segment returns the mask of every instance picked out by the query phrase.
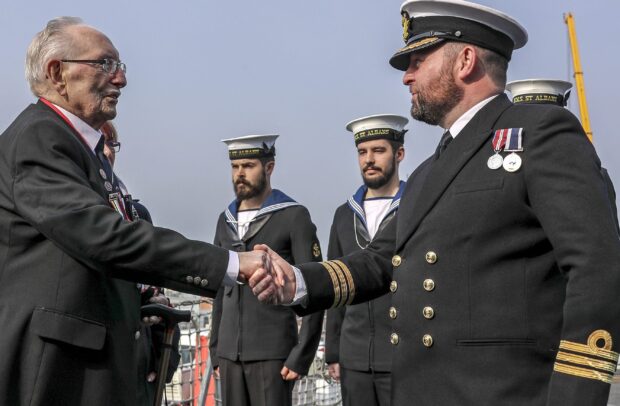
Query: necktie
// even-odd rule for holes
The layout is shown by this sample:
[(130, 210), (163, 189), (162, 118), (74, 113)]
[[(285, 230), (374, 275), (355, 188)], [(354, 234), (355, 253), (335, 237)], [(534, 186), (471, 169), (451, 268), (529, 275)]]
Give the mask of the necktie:
[(446, 131), (442, 136), (438, 146), (436, 150), (435, 157), (437, 160), (440, 156), (445, 150), (449, 144), (453, 139), (452, 134), (448, 131)]
[(107, 180), (108, 178), (116, 191), (118, 184), (114, 176), (113, 170), (109, 161), (104, 153), (104, 142), (105, 144), (104, 136), (101, 137), (95, 148), (95, 153), (97, 157), (101, 163), (104, 170), (106, 174)]
[(104, 146), (105, 142), (104, 137), (102, 135), (99, 141), (95, 148), (95, 153), (101, 164), (106, 175), (106, 190), (111, 186), (112, 190), (108, 190), (110, 198), (110, 202), (115, 209), (127, 220), (133, 220), (132, 209), (130, 202), (130, 195), (124, 196), (121, 191), (118, 178), (115, 176), (111, 165), (104, 153)]

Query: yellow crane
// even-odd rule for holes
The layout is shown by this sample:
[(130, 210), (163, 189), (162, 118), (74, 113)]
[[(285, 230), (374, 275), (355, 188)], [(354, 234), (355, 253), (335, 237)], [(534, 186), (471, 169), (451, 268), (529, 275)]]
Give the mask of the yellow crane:
[(569, 12), (564, 14), (564, 22), (567, 24), (573, 63), (574, 76), (580, 111), (581, 123), (590, 141), (593, 142), (593, 136), (590, 124), (589, 115), (586, 101), (585, 88), (582, 69), (579, 55), (574, 18), (571, 12)]

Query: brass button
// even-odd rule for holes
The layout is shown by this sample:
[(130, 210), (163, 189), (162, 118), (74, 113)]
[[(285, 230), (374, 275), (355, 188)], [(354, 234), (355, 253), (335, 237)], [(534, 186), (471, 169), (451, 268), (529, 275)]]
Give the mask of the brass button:
[(397, 316), (397, 311), (395, 307), (390, 307), (389, 310), (389, 316), (391, 319), (395, 319)]
[(426, 279), (425, 281), (424, 279), (423, 285), (424, 289), (429, 292), (434, 290), (435, 286), (435, 282), (431, 279)]
[(196, 286), (200, 285), (201, 282), (201, 278), (197, 276), (195, 276), (193, 281), (195, 285), (198, 285)]
[(423, 308), (423, 316), (427, 319), (432, 319), (434, 316), (434, 310), (432, 307), (428, 306)]
[(426, 333), (423, 337), (422, 342), (423, 340), (423, 345), (428, 348), (429, 346), (430, 348), (433, 344), (433, 339), (431, 335), (427, 334)]
[(205, 277), (205, 279), (202, 279), (200, 283), (201, 287), (206, 287), (208, 285), (208, 281)]
[(430, 264), (433, 264), (437, 262), (437, 255), (436, 253), (432, 251), (428, 251), (425, 256), (426, 262)]
[(398, 255), (394, 255), (392, 258), (392, 265), (395, 267), (397, 267), (401, 265), (402, 260), (400, 256)]
[(390, 340), (391, 344), (396, 345), (399, 343), (399, 338), (398, 334), (394, 333), (392, 333), (390, 337)]
[(392, 293), (396, 292), (396, 291), (398, 287), (398, 283), (396, 281), (392, 281), (390, 284), (390, 290)]
[(192, 282), (193, 284), (193, 277), (188, 275), (187, 277), (186, 275), (186, 282), (191, 284)]

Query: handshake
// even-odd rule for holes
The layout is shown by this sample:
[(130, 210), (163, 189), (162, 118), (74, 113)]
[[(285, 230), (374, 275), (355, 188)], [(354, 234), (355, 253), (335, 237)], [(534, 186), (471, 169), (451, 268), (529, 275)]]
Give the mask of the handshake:
[(266, 245), (261, 244), (254, 247), (254, 252), (239, 252), (239, 279), (248, 283), (254, 294), (260, 302), (272, 304), (289, 304), (293, 301), (296, 291), (296, 279), (293, 267), (289, 264), (270, 248)]

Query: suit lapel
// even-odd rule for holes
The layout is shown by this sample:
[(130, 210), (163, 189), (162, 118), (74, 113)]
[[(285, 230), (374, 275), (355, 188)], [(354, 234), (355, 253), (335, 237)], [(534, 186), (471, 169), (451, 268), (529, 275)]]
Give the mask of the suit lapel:
[(492, 133), (493, 126), (503, 111), (512, 105), (504, 93), (491, 101), (477, 113), (453, 141), (437, 161), (430, 159), (425, 167), (411, 175), (412, 186), (405, 194), (407, 212), (399, 214), (400, 221), (397, 233), (396, 251), (400, 250), (405, 243), (416, 230), (421, 222), (431, 210), (460, 171), (480, 148), (490, 137)]

